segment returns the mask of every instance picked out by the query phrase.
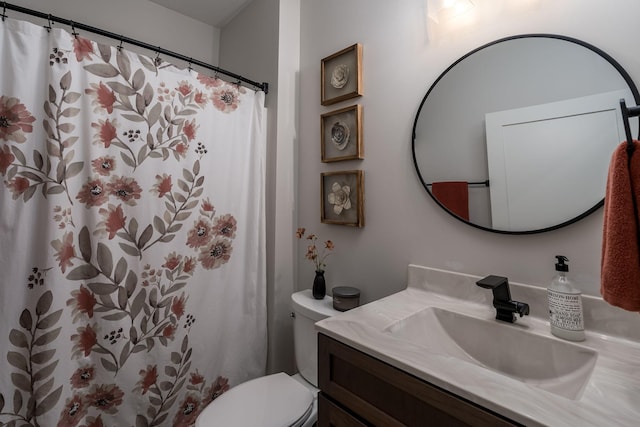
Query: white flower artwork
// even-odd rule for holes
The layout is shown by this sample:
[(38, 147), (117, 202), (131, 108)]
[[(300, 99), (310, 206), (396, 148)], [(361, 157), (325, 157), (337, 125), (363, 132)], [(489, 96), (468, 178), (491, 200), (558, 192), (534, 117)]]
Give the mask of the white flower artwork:
[(343, 211), (351, 208), (351, 203), (350, 198), (351, 188), (347, 185), (342, 186), (337, 182), (332, 183), (332, 192), (328, 194), (328, 202), (333, 206), (333, 210), (335, 214), (340, 215)]

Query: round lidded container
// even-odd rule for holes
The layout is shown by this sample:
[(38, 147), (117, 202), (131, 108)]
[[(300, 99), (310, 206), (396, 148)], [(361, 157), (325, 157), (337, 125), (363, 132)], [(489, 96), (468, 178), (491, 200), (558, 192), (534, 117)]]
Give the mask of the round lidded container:
[(333, 308), (339, 311), (346, 311), (354, 308), (359, 306), (360, 290), (354, 287), (344, 286), (337, 286), (332, 289), (333, 301)]

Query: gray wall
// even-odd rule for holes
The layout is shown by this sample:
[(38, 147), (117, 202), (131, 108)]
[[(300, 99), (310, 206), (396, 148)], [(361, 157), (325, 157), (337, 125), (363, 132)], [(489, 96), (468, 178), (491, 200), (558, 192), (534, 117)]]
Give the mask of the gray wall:
[[(10, 3), (86, 24), (135, 39), (215, 65), (218, 60), (219, 30), (213, 27), (146, 0), (11, 0)], [(82, 32), (83, 37), (116, 45), (117, 41)], [(8, 16), (42, 23), (42, 20), (8, 11)], [(125, 48), (154, 57), (154, 53), (124, 44)], [(178, 62), (173, 62), (180, 66), (187, 66)]]
[[(493, 234), (464, 225), (441, 210), (425, 192), (419, 183), (412, 164), (410, 145), (413, 120), (420, 101), (437, 76), (451, 63), (467, 52), (490, 41), (514, 34), (531, 33), (558, 33), (584, 40), (606, 51), (625, 67), (636, 81), (640, 81), (640, 63), (634, 19), (640, 12), (640, 2), (613, 0), (605, 4), (595, 0), (539, 0), (519, 1), (499, 0), (477, 2), (473, 12), (456, 20), (436, 25), (427, 20), (424, 0), (393, 2), (382, 0), (322, 1), (302, 0), (301, 36), (300, 121), (298, 223), (336, 244), (335, 254), (329, 260), (326, 275), (329, 288), (339, 284), (361, 287), (364, 303), (403, 289), (405, 284), (407, 264), (412, 263), (478, 275), (495, 274), (507, 276), (513, 281), (546, 287), (554, 274), (554, 254), (564, 254), (571, 260), (570, 268), (578, 286), (587, 294), (599, 295), (602, 210), (567, 228), (539, 235), (515, 236)], [(319, 181), (321, 172), (356, 169), (365, 170), (366, 226), (362, 229), (320, 224)], [(355, 103), (364, 107), (365, 160), (325, 164), (320, 163), (318, 132), (320, 114)], [(319, 105), (320, 59), (356, 42), (363, 44), (364, 97), (326, 107)], [(305, 246), (302, 241), (298, 248), (298, 288), (310, 288), (313, 278), (313, 265), (303, 258)]]
[(270, 86), (266, 101), (268, 112), (267, 170), (267, 288), (269, 349), (267, 370), (271, 372), (286, 371), (291, 373), (295, 371), (293, 356), (290, 296), (294, 290), (295, 266), (295, 250), (292, 231), (296, 222), (295, 158), (297, 139), (298, 76), (300, 51), (300, 0), (255, 0), (221, 30), (220, 65), (256, 80), (268, 82)]
[[(409, 262), (473, 274), (500, 274), (522, 283), (546, 286), (553, 275), (554, 254), (566, 254), (571, 260), (571, 272), (584, 293), (598, 295), (602, 215), (601, 211), (567, 228), (541, 235), (511, 236), (492, 234), (464, 225), (441, 210), (423, 190), (414, 171), (411, 156), (411, 128), (418, 105), (431, 84), (449, 64), (467, 52), (490, 41), (515, 34), (547, 32), (577, 37), (600, 47), (617, 59), (637, 79), (640, 74), (640, 58), (637, 54), (633, 17), (640, 13), (640, 4), (622, 0), (613, 0), (605, 6), (597, 0), (497, 0), (478, 2), (473, 12), (457, 20), (436, 25), (427, 20), (425, 0), (390, 2), (386, 0), (254, 0), (253, 4), (222, 31), (220, 60), (223, 66), (239, 65), (258, 79), (268, 79), (272, 86), (268, 99), (270, 128), (268, 188), (269, 335), (270, 339), (269, 370), (292, 370), (292, 344), (291, 323), (287, 319), (291, 291), (311, 288), (314, 266), (305, 259), (306, 243), (295, 240), (295, 227), (302, 227), (336, 243), (335, 254), (330, 257), (326, 275), (329, 289), (337, 285), (354, 285), (362, 289), (362, 302), (369, 302), (404, 288)], [(320, 172), (360, 169), (365, 171), (366, 226), (362, 229), (320, 224)], [(363, 104), (365, 160), (324, 164), (320, 162), (320, 114), (357, 103)], [(326, 107), (320, 106), (320, 60), (358, 41), (364, 48), (364, 97)], [(295, 52), (296, 24), (299, 29), (299, 51)], [(246, 59), (249, 52), (258, 55), (254, 62)], [(279, 7), (277, 19), (268, 9)], [(268, 30), (270, 25), (280, 25), (278, 32)], [(294, 17), (300, 7), (299, 22)], [(273, 82), (279, 85), (276, 93)]]

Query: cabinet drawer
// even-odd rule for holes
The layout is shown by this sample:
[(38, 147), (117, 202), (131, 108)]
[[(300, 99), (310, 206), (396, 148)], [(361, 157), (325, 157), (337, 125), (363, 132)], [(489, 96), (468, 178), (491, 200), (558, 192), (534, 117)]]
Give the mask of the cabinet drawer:
[[(465, 400), (394, 367), (322, 334), (318, 334), (319, 367), (318, 376), (320, 389), (334, 401), (366, 422), (377, 427), (424, 426), (440, 426), (453, 427), (462, 426), (495, 427), (520, 425), (510, 421), (475, 404)], [(332, 424), (319, 424), (323, 426)]]
[(321, 392), (318, 395), (318, 427), (369, 427), (360, 421), (352, 415), (334, 403)]

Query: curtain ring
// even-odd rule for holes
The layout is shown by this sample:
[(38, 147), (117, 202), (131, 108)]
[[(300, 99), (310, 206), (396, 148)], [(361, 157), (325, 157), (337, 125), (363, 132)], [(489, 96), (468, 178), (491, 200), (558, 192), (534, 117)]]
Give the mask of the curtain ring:
[(156, 49), (156, 56), (154, 60), (154, 63), (156, 67), (160, 65), (162, 63), (162, 59), (160, 57), (160, 48), (159, 46), (157, 51)]
[(52, 28), (53, 23), (52, 19), (52, 15), (50, 13), (47, 18), (48, 22), (48, 25), (45, 25), (44, 28), (48, 31), (46, 32), (50, 32)]
[(188, 71), (191, 72), (193, 70), (192, 65), (192, 58), (189, 58), (188, 67)]
[(3, 1), (3, 10), (1, 14), (0, 15), (3, 23), (5, 20), (6, 17), (7, 19), (6, 10), (6, 1)]
[(117, 47), (118, 51), (121, 51), (123, 48), (123, 37), (121, 34), (119, 44)]
[(75, 25), (74, 21), (71, 21), (71, 25), (72, 33), (71, 33), (77, 40), (79, 33), (77, 33), (75, 29)]

